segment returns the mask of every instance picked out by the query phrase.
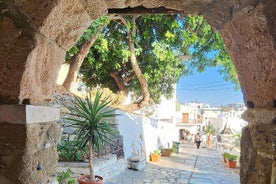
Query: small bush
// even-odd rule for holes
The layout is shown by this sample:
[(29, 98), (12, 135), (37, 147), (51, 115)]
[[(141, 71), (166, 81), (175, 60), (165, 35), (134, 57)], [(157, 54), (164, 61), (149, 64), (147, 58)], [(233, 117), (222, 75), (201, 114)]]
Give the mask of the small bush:
[(77, 182), (72, 178), (71, 177), (72, 172), (71, 171), (68, 167), (67, 170), (63, 172), (58, 173), (57, 180), (59, 183), (60, 184), (74, 184)]
[(78, 146), (76, 140), (69, 140), (65, 138), (62, 138), (61, 143), (57, 146), (59, 157), (59, 161), (82, 161), (86, 159), (88, 154), (88, 149), (86, 148), (83, 149)]
[(153, 154), (160, 155), (161, 155), (161, 150), (159, 149), (157, 149), (153, 151)]
[(231, 154), (226, 152), (225, 151), (223, 155), (224, 157), (224, 158), (230, 161), (236, 161), (238, 157), (237, 155)]
[(226, 159), (228, 157), (229, 153), (227, 152), (225, 152), (221, 155)]

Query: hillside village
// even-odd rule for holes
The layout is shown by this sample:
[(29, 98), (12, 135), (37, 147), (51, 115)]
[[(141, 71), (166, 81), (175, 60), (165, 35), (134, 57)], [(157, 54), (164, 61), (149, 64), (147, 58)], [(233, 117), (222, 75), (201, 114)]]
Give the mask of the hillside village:
[(176, 125), (180, 130), (184, 129), (188, 131), (193, 134), (204, 129), (208, 124), (212, 125), (216, 131), (217, 134), (231, 134), (240, 133), (242, 128), (247, 125), (247, 122), (242, 119), (241, 115), (246, 109), (245, 105), (242, 103), (226, 104), (214, 107), (212, 107), (208, 104), (197, 102), (192, 102), (181, 104), (177, 101), (177, 97), (175, 95), (173, 98), (168, 100), (163, 97), (161, 104), (155, 106), (155, 112), (153, 118), (160, 120), (164, 120), (172, 123)]

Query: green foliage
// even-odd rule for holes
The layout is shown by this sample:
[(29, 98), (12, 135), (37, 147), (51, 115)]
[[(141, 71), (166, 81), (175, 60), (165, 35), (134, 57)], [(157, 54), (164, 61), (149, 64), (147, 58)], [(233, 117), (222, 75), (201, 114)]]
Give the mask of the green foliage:
[(229, 153), (227, 152), (225, 152), (221, 155), (226, 159), (228, 157)]
[[(208, 67), (220, 66), (220, 72), (224, 74), (226, 80), (231, 80), (238, 85), (238, 82), (233, 64), (229, 56), (226, 51), (225, 46), (219, 34), (213, 30), (209, 24), (200, 16), (189, 16), (182, 18), (177, 15), (147, 15), (139, 16), (136, 20), (135, 25), (130, 24), (131, 17), (124, 17), (128, 26), (136, 26), (138, 30), (134, 39), (135, 44), (136, 56), (144, 77), (148, 83), (150, 95), (154, 102), (159, 103), (162, 93), (169, 99), (174, 91), (174, 86), (180, 77), (190, 74), (195, 69), (200, 72), (204, 71)], [(133, 73), (129, 59), (129, 53), (127, 37), (127, 28), (122, 24), (112, 20), (103, 32), (101, 37), (95, 43), (87, 57), (87, 62), (82, 66), (81, 71), (85, 83), (89, 86), (98, 86), (107, 87), (114, 91), (118, 90), (113, 78), (109, 75), (113, 70), (122, 80), (134, 74)], [(135, 98), (139, 98), (141, 92), (141, 88), (137, 78), (133, 78), (132, 80), (125, 84), (128, 90), (133, 92)], [(179, 56), (190, 56), (189, 60), (182, 60)]]
[(102, 100), (102, 94), (98, 90), (93, 101), (92, 101), (90, 92), (84, 101), (79, 97), (76, 96), (74, 106), (70, 108), (71, 112), (66, 119), (70, 121), (72, 127), (76, 128), (77, 143), (81, 148), (85, 148), (90, 140), (92, 143), (92, 147), (100, 150), (102, 147), (104, 142), (110, 140), (110, 135), (113, 135), (113, 130), (110, 123), (107, 120), (114, 117), (119, 115), (115, 113), (115, 109), (107, 108), (112, 103), (108, 99), (108, 97), (104, 97)]
[(157, 155), (161, 155), (161, 150), (159, 149), (157, 149), (153, 151), (153, 154)]
[[(220, 73), (224, 75), (225, 80), (231, 80), (236, 84), (236, 88), (239, 88), (238, 78), (233, 64), (228, 53), (226, 51), (225, 45), (219, 34), (211, 28), (211, 26), (204, 20), (202, 16), (192, 16), (182, 17), (178, 15), (145, 15), (137, 17), (134, 25), (132, 24), (130, 16), (124, 16), (125, 24), (123, 24), (119, 21), (111, 21), (94, 44), (86, 58), (81, 68), (82, 79), (88, 87), (94, 87), (99, 86), (108, 88), (117, 93), (119, 89), (110, 74), (111, 72), (116, 74), (121, 81), (132, 78), (123, 84), (126, 90), (133, 92), (134, 99), (138, 99), (141, 94), (141, 87), (139, 81), (135, 77), (130, 62), (130, 55), (128, 43), (128, 36), (127, 32), (134, 26), (138, 29), (133, 39), (135, 44), (135, 52), (138, 63), (144, 77), (148, 83), (150, 96), (156, 103), (160, 102), (161, 94), (169, 99), (172, 95), (174, 91), (174, 86), (181, 76), (185, 76), (191, 74), (195, 70), (202, 72), (208, 67), (218, 66)], [(105, 16), (94, 21), (74, 47), (66, 55), (67, 59), (78, 53), (78, 46), (97, 32), (98, 28), (110, 20)]]
[(227, 154), (225, 158), (230, 161), (237, 161), (238, 156), (233, 154), (229, 154), (231, 153)]
[(92, 22), (91, 24), (85, 31), (81, 37), (77, 42), (70, 50), (66, 52), (65, 60), (68, 61), (75, 55), (79, 52), (79, 51), (78, 47), (84, 42), (91, 39), (94, 35), (98, 33), (100, 28), (108, 22), (109, 22), (109, 20), (108, 16), (102, 16)]
[(61, 184), (74, 184), (77, 182), (72, 178), (71, 177), (72, 172), (71, 171), (68, 167), (67, 170), (62, 172), (58, 173), (57, 178), (58, 183)]
[[(224, 75), (224, 79), (227, 81), (232, 81), (238, 88), (239, 84), (235, 68), (228, 53), (227, 53), (225, 45), (221, 37), (218, 32), (214, 31), (208, 23), (204, 20), (202, 16), (187, 16), (185, 19), (183, 33), (184, 40), (183, 45), (187, 46), (189, 47), (183, 47), (183, 53), (189, 53), (195, 57), (188, 63), (191, 68), (196, 68), (198, 72), (203, 72), (206, 67), (211, 67), (218, 66), (220, 67), (219, 72)], [(213, 55), (210, 55), (212, 51)]]
[(82, 161), (86, 158), (87, 158), (88, 153), (88, 149), (86, 148), (80, 148), (77, 143), (76, 139), (72, 140), (68, 140), (68, 139), (64, 137), (63, 136), (60, 144), (58, 144), (57, 148), (60, 162), (61, 161), (70, 161), (68, 162), (77, 161)]
[(205, 128), (205, 130), (204, 128), (205, 133), (209, 134), (213, 134), (217, 131), (216, 130), (213, 125), (213, 123), (212, 125), (209, 121), (208, 123)]
[(224, 159), (231, 161), (237, 161), (238, 155), (233, 154), (226, 152), (225, 151), (222, 155)]
[(89, 151), (89, 157), (90, 179), (92, 182), (95, 178), (93, 167), (93, 148), (100, 150), (103, 146), (104, 142), (111, 142), (111, 137), (109, 137), (114, 135), (112, 125), (107, 121), (119, 115), (115, 113), (115, 109), (109, 108), (109, 105), (111, 105), (111, 101), (108, 98), (108, 96), (104, 97), (102, 92), (96, 91), (95, 97), (92, 102), (92, 96), (90, 92), (83, 101), (80, 97), (76, 96), (73, 106), (68, 108), (72, 111), (68, 114), (69, 116), (65, 119), (69, 120), (72, 127), (76, 128), (77, 144), (82, 148), (88, 147)]

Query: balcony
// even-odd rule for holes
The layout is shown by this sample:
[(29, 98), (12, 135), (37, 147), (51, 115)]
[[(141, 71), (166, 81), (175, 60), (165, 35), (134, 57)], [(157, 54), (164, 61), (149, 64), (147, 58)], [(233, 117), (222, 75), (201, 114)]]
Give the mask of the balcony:
[(198, 120), (194, 119), (188, 119), (188, 122), (183, 122), (182, 119), (178, 118), (180, 119), (176, 119), (176, 124), (177, 126), (186, 125), (198, 125), (202, 124), (202, 119), (196, 119)]

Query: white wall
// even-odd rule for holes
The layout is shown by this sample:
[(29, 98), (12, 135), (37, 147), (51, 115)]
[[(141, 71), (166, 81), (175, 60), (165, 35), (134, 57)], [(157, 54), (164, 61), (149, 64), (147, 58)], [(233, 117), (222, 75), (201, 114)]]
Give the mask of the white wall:
[(235, 117), (230, 117), (232, 118), (228, 118), (229, 127), (232, 131), (237, 132), (241, 132), (243, 127), (247, 125), (248, 123), (242, 119)]
[(172, 117), (173, 117), (176, 110), (176, 97), (174, 96), (170, 99), (166, 99), (165, 97), (161, 97), (161, 102), (160, 104), (156, 106), (156, 112), (154, 113), (154, 117), (158, 119), (172, 119)]
[(166, 147), (169, 142), (172, 147), (172, 141), (178, 141), (178, 130), (175, 125), (167, 122), (163, 122), (133, 114), (131, 114), (126, 112), (118, 111), (116, 112), (122, 115), (117, 117), (119, 133), (123, 136), (123, 140), (125, 157), (127, 159), (133, 155), (139, 154), (140, 155), (145, 155), (147, 159), (149, 159), (149, 155), (153, 150), (157, 149), (161, 146)]
[(224, 123), (223, 119), (219, 118), (211, 118), (211, 122), (216, 130), (218, 130), (218, 132), (221, 132), (223, 129), (225, 125), (225, 121)]

